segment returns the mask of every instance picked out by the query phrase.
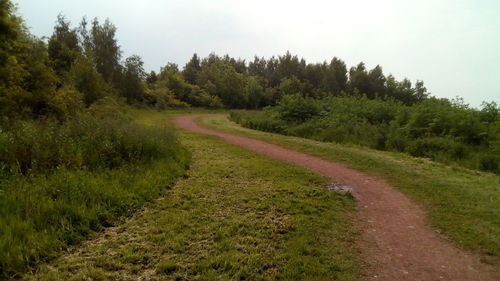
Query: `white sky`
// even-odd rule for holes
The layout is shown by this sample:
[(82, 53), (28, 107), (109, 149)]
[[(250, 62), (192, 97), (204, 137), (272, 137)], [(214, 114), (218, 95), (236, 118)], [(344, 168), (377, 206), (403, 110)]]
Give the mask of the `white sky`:
[(251, 1), (151, 0), (136, 1), (128, 0), (14, 0), (18, 5), (20, 15), (25, 19), (33, 34), (40, 36), (50, 36), (58, 13), (62, 13), (76, 26), (84, 15), (89, 19), (97, 17), (102, 21), (108, 17), (118, 28), (117, 36), (125, 57), (136, 53), (144, 59), (146, 70), (157, 70), (168, 62), (176, 62), (181, 68), (195, 52), (203, 57), (213, 52), (252, 60), (254, 55), (269, 57), (284, 54), (287, 50), (304, 58), (309, 62), (320, 62), (336, 56), (344, 60), (349, 67), (363, 61), (371, 68), (380, 63), (386, 75), (392, 73), (399, 79), (424, 80), (429, 91), (435, 96), (452, 98), (458, 95), (473, 106), (479, 106), (482, 100), (500, 102), (500, 0), (377, 0), (324, 1), (316, 0), (301, 1), (255, 0)]

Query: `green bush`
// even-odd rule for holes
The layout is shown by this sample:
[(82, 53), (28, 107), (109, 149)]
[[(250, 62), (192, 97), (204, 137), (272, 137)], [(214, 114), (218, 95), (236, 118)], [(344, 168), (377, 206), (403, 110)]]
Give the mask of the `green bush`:
[(500, 155), (498, 154), (482, 153), (479, 158), (479, 168), (482, 170), (491, 171), (496, 173), (500, 173)]
[(497, 172), (500, 160), (494, 155), (500, 155), (499, 151), (494, 144), (500, 141), (500, 121), (498, 121), (498, 108), (495, 103), (485, 104), (485, 108), (481, 111), (469, 108), (459, 101), (431, 98), (409, 107), (392, 100), (371, 99), (361, 96), (355, 97), (343, 96), (318, 99), (305, 98), (300, 95), (287, 95), (273, 107), (268, 107), (264, 111), (232, 112), (231, 118), (242, 125), (249, 128), (331, 142), (357, 144), (381, 150), (404, 152), (417, 157), (426, 157), (440, 162), (457, 164), (469, 168)]
[(446, 159), (459, 160), (465, 157), (466, 151), (465, 146), (452, 140), (447, 138), (437, 137), (430, 137), (428, 138), (422, 138), (411, 141), (409, 143), (406, 150), (410, 155), (418, 157), (425, 157), (430, 158), (434, 160), (441, 160), (441, 162), (446, 162)]
[(298, 94), (288, 95), (283, 96), (276, 108), (279, 118), (285, 121), (294, 122), (303, 122), (308, 120), (316, 116), (320, 113), (320, 108), (315, 99), (309, 98), (305, 98)]
[(246, 127), (269, 132), (272, 132), (285, 134), (285, 125), (282, 121), (277, 118), (273, 118), (269, 116), (267, 112), (263, 111), (252, 111), (234, 110), (230, 112), (230, 119)]
[(144, 102), (149, 106), (157, 109), (162, 110), (170, 108), (185, 108), (190, 106), (186, 103), (175, 98), (174, 94), (166, 87), (158, 87), (153, 89), (147, 89), (145, 92)]

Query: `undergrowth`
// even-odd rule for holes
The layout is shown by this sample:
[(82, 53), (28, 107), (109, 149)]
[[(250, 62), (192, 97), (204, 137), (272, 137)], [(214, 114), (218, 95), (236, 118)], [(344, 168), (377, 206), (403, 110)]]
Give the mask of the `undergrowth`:
[(26, 120), (3, 123), (0, 137), (0, 278), (14, 278), (37, 263), (58, 255), (64, 249), (83, 240), (90, 234), (116, 222), (119, 217), (131, 214), (145, 203), (158, 197), (183, 174), (189, 163), (190, 155), (181, 145), (172, 129), (164, 126), (149, 127), (134, 123), (131, 119), (123, 116), (111, 116), (91, 112), (63, 122), (55, 120)]

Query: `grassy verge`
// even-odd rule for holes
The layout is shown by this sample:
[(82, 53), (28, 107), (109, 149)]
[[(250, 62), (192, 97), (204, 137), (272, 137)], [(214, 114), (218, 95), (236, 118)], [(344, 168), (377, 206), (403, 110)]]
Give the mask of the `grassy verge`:
[[(324, 189), (325, 179), (309, 171), (267, 158), (224, 143), (216, 138), (185, 132), (181, 132), (182, 144), (189, 148), (193, 155), (193, 162), (188, 178), (181, 180), (161, 198), (144, 211), (122, 225), (111, 229), (101, 238), (86, 244), (69, 255), (59, 259), (49, 266), (42, 267), (37, 275), (26, 277), (32, 280), (159, 280), (357, 280), (358, 266), (353, 247), (356, 237), (350, 215), (354, 208), (353, 199)], [(138, 122), (145, 124), (161, 122), (172, 113), (138, 112)]]
[(163, 127), (148, 128), (125, 120), (117, 121), (116, 116), (109, 119), (92, 117), (87, 115), (61, 124), (50, 120), (42, 121), (23, 121), (12, 125), (8, 131), (2, 132), (3, 141), (0, 146), (3, 152), (0, 158), (0, 279), (16, 278), (35, 264), (54, 258), (69, 246), (80, 242), (92, 233), (117, 222), (120, 217), (130, 215), (145, 203), (158, 197), (184, 173), (190, 160), (189, 153), (180, 145), (171, 129)]
[(214, 129), (255, 138), (320, 157), (329, 160), (343, 162), (348, 166), (386, 180), (392, 185), (411, 197), (414, 201), (423, 205), (428, 212), (428, 222), (460, 246), (466, 249), (481, 254), (483, 262), (498, 264), (500, 251), (500, 176), (437, 163), (421, 158), (414, 158), (400, 153), (384, 152), (357, 146), (340, 145), (332, 143), (326, 143), (294, 137), (262, 132), (244, 128), (228, 120), (226, 115), (213, 115), (199, 118), (198, 122), (204, 126)]

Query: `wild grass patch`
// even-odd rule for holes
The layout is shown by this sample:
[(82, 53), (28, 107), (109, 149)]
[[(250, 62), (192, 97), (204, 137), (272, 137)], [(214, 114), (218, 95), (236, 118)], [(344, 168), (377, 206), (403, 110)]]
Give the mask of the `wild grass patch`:
[(85, 239), (88, 235), (116, 222), (119, 217), (131, 214), (145, 203), (158, 197), (183, 174), (189, 163), (189, 153), (181, 146), (172, 130), (163, 126), (151, 128), (134, 123), (130, 120), (85, 115), (62, 123), (50, 120), (36, 121), (18, 121), (5, 126), (2, 135), (0, 162), (2, 176), (0, 180), (0, 278), (14, 278), (38, 262), (48, 260), (60, 254), (62, 250)]

